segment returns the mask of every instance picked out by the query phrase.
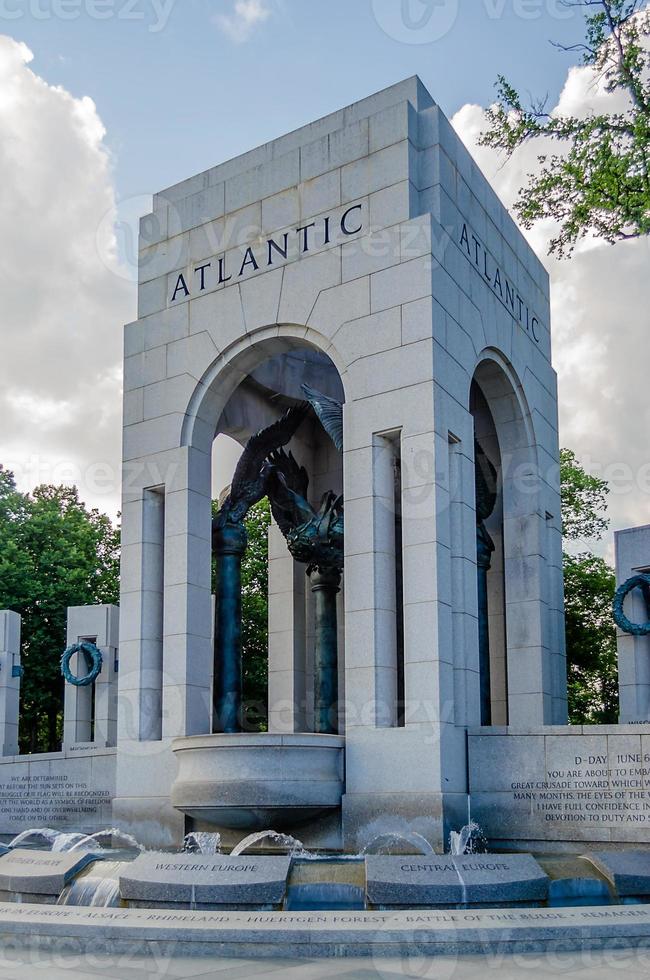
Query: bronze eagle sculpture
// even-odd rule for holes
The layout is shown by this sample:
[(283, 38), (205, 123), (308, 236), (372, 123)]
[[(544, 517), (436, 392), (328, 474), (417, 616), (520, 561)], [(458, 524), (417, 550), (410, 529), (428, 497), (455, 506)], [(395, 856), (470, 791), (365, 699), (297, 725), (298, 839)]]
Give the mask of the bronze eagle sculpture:
[(215, 519), (215, 527), (221, 527), (227, 524), (236, 525), (242, 523), (251, 508), (267, 494), (267, 483), (269, 471), (268, 457), (275, 451), (288, 444), (307, 415), (307, 406), (303, 403), (288, 409), (279, 420), (255, 434), (248, 440), (236, 468), (228, 495)]

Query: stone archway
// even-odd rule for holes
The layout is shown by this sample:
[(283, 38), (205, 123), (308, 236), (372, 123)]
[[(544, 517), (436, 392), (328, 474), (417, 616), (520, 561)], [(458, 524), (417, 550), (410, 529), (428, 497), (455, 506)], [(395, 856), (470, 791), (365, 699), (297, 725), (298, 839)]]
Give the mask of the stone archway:
[[(256, 332), (250, 345), (212, 364), (192, 396), (182, 436), (207, 450), (206, 434), (229, 434), (243, 445), (250, 436), (277, 421), (289, 409), (305, 402), (303, 382), (342, 403), (346, 397), (340, 375), (332, 359), (315, 344), (313, 337), (306, 338), (305, 328), (297, 328), (298, 337), (288, 327)], [(273, 523), (269, 531), (269, 723), (273, 731), (337, 731), (344, 723), (343, 717), (323, 729), (315, 704), (314, 688), (318, 686), (314, 657), (319, 634), (315, 627), (323, 589), (306, 580), (305, 566), (293, 561), (277, 525)], [(309, 502), (316, 511), (324, 493), (342, 494), (343, 488), (343, 460), (314, 416), (309, 416), (291, 439), (291, 451), (310, 476)], [(339, 600), (338, 658), (334, 658), (334, 688), (344, 689), (344, 631), (342, 594)], [(224, 699), (219, 697), (220, 708), (215, 710), (215, 731), (233, 731), (239, 724), (229, 712), (223, 721)], [(225, 609), (225, 596), (220, 596), (215, 624), (216, 648), (227, 625), (221, 614)], [(226, 565), (238, 568), (244, 552), (237, 558), (228, 545), (221, 562), (225, 574)], [(214, 683), (223, 686), (218, 650), (215, 655)], [(240, 609), (233, 594), (229, 601)], [(234, 671), (232, 683), (238, 686)]]
[[(488, 559), (485, 596), (487, 621), (482, 664), (482, 724), (517, 724), (548, 720), (553, 696), (548, 599), (549, 585), (546, 579), (545, 561), (548, 551), (547, 514), (542, 505), (543, 481), (538, 459), (536, 435), (522, 384), (505, 358), (493, 349), (481, 354), (473, 376), (470, 395), (470, 410), (474, 420), (476, 451), (482, 450), (497, 477), (493, 510), (484, 522), (493, 551)], [(481, 551), (479, 547), (479, 621), (481, 617)]]
[[(269, 732), (252, 731), (241, 725), (237, 671), (241, 672), (241, 646), (221, 642), (228, 619), (233, 590), (232, 565), (241, 563), (241, 543), (235, 548), (219, 529), (212, 539), (224, 578), (231, 576), (230, 592), (225, 596), (218, 578), (215, 622), (214, 695), (213, 734), (177, 739), (172, 746), (179, 764), (179, 776), (171, 791), (175, 806), (196, 821), (216, 824), (224, 831), (293, 825), (316, 815), (338, 813), (343, 788), (341, 759), (344, 743), (336, 723), (325, 729), (315, 724), (318, 714), (317, 606), (320, 599), (305, 573), (305, 566), (294, 560), (277, 526), (271, 524), (269, 544)], [(258, 331), (215, 360), (192, 393), (183, 427), (183, 442), (191, 452), (209, 455), (216, 433), (230, 434), (242, 443), (259, 429), (268, 427), (306, 399), (300, 384), (310, 382), (342, 402), (346, 393), (335, 361), (323, 351), (313, 332), (304, 328), (276, 327)], [(323, 490), (343, 491), (343, 460), (314, 416), (307, 415), (287, 446), (310, 475), (309, 502), (315, 509)], [(333, 660), (336, 717), (344, 679), (342, 600), (340, 604), (338, 661)], [(211, 470), (205, 466), (196, 468), (196, 483), (190, 474), (189, 495), (205, 493)], [(212, 528), (204, 507), (189, 539), (209, 541)]]
[[(344, 393), (346, 370), (331, 342), (313, 329), (297, 325), (274, 325), (261, 328), (243, 337), (219, 354), (200, 378), (189, 400), (182, 429), (181, 444), (204, 452), (210, 449), (215, 435), (219, 431), (219, 424), (227, 405), (239, 386), (256, 373), (264, 363), (273, 360), (277, 363), (283, 356), (302, 350), (311, 351), (331, 364), (337, 373)], [(300, 381), (294, 377), (287, 389), (287, 397), (300, 398)]]

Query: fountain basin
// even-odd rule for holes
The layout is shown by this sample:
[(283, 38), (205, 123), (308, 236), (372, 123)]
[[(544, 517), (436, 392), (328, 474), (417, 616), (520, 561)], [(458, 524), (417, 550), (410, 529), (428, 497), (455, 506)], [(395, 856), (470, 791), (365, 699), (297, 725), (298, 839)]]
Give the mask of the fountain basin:
[(253, 831), (273, 827), (284, 829), (298, 825), (319, 815), (340, 808), (344, 787), (344, 740), (343, 736), (294, 733), (286, 734), (242, 733), (192, 736), (175, 739), (171, 745), (179, 764), (178, 775), (171, 792), (172, 804), (182, 812), (200, 821), (224, 828)]

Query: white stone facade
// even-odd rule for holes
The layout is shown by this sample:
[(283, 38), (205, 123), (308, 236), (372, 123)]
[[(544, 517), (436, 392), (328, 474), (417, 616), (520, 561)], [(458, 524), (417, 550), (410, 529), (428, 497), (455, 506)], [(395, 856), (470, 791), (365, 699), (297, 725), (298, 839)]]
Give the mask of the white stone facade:
[[(471, 381), (477, 381), (492, 416), (502, 463), (502, 588), (492, 591), (504, 608), (490, 628), (502, 630), (498, 710), (513, 724), (562, 724), (566, 719), (556, 381), (551, 359), (548, 276), (445, 118), (416, 77), (159, 193), (141, 227), (139, 318), (125, 330), (123, 535), (116, 819), (144, 840), (179, 841), (184, 819), (168, 802), (175, 769), (171, 739), (210, 732), (212, 668), (210, 566), (211, 453), (216, 432), (225, 431), (222, 414), (237, 387), (269, 358), (307, 350), (327, 355), (337, 372), (345, 398), (345, 441), (342, 474), (346, 513), (342, 732), (346, 738), (345, 843), (354, 847), (377, 828), (408, 825), (440, 843), (448, 821), (466, 813), (465, 726), (478, 724), (478, 665), (474, 456), (474, 418), (470, 410)], [(271, 617), (279, 611), (279, 629), (271, 623), (269, 712), (273, 730), (299, 729), (308, 722), (309, 707), (295, 704), (308, 672), (308, 608), (281, 539), (272, 540)], [(404, 719), (395, 714), (397, 681), (393, 452), (401, 459)]]

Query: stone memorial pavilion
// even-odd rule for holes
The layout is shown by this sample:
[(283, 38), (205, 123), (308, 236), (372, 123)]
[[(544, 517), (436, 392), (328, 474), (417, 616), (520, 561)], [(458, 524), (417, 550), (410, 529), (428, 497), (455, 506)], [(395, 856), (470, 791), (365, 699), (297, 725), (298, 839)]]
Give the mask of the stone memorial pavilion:
[[(355, 852), (382, 833), (419, 834), (441, 853), (451, 832), (475, 817), (498, 848), (584, 847), (585, 842), (643, 842), (650, 812), (649, 639), (621, 633), (621, 726), (585, 730), (567, 726), (556, 376), (552, 365), (548, 275), (434, 100), (414, 77), (154, 195), (153, 212), (141, 222), (138, 319), (125, 328), (121, 606), (69, 610), (68, 644), (88, 641), (102, 654), (93, 684), (73, 683), (85, 670), (82, 650), (69, 659), (63, 751), (47, 756), (19, 756), (17, 746), (21, 622), (14, 612), (0, 613), (0, 833), (42, 825), (90, 831), (115, 824), (150, 847), (178, 848), (188, 830), (218, 830), (226, 842), (267, 827), (296, 834), (309, 847)], [(274, 518), (269, 532), (268, 731), (249, 730), (242, 712), (240, 565), (247, 545), (242, 523), (252, 503), (269, 496)], [(620, 580), (650, 566), (650, 535), (618, 535)], [(222, 467), (218, 435), (240, 442), (244, 455), (215, 519), (211, 501), (232, 478)], [(446, 863), (450, 889), (456, 893), (472, 873)], [(216, 598), (210, 581), (213, 555), (218, 567)]]
[[(566, 722), (566, 688), (562, 633), (560, 509), (554, 470), (558, 457), (556, 385), (552, 368), (547, 275), (435, 103), (415, 78), (156, 195), (153, 215), (142, 224), (138, 321), (125, 329), (124, 493), (116, 821), (141, 833), (154, 814), (168, 840), (180, 839), (186, 817), (222, 827), (302, 825), (305, 837), (352, 849), (392, 823), (415, 829), (439, 846), (467, 813), (467, 728), (482, 724), (540, 725)], [(315, 598), (303, 566), (293, 560), (277, 527), (271, 531), (269, 582), (269, 733), (213, 732), (212, 608), (210, 587), (212, 450), (216, 434), (227, 434), (243, 443), (304, 398), (304, 384), (343, 404), (343, 447), (339, 453), (316, 419), (307, 418), (291, 441), (292, 452), (310, 475), (310, 502), (316, 508), (326, 490), (342, 493), (345, 507), (344, 566), (338, 602), (338, 717), (327, 732), (317, 731), (314, 715)], [(494, 548), (486, 571), (489, 653), (480, 663), (475, 443), (496, 473), (497, 498), (483, 526)]]

